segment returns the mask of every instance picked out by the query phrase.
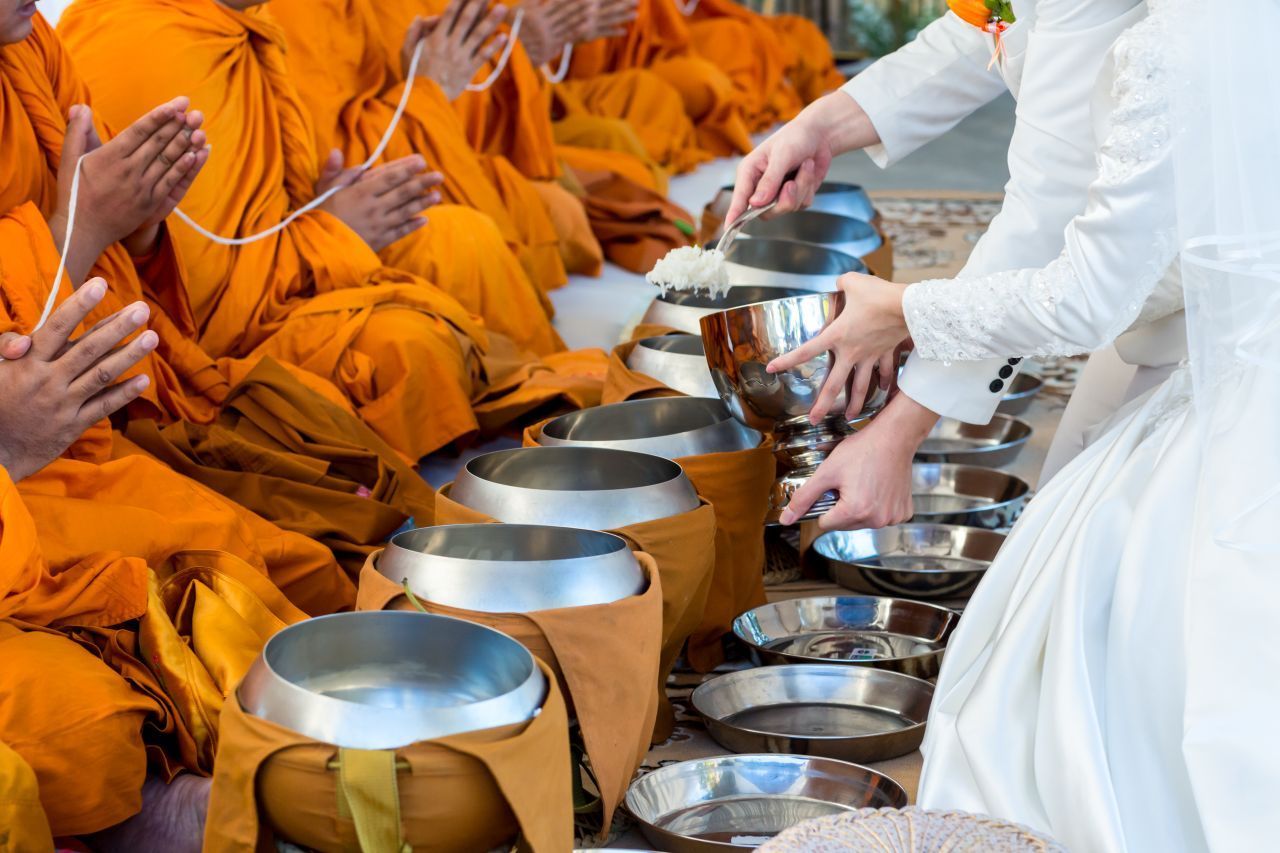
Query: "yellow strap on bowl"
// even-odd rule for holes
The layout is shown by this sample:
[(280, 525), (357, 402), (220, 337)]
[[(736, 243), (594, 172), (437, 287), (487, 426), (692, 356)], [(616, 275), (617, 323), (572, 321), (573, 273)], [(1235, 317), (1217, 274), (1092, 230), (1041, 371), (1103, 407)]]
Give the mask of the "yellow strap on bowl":
[(340, 817), (351, 817), (362, 853), (411, 853), (411, 847), (402, 840), (396, 757), (394, 751), (345, 749), (339, 751), (338, 809)]

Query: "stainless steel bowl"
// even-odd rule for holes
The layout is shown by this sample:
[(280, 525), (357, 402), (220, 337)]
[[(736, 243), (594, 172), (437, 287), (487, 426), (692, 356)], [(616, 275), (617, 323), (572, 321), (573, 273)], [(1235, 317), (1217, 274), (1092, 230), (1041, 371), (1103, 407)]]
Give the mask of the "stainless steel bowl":
[(795, 288), (767, 287), (745, 285), (731, 288), (726, 294), (718, 296), (677, 291), (667, 291), (654, 299), (642, 319), (641, 323), (672, 328), (687, 333), (701, 336), (700, 320), (704, 317), (725, 310), (751, 304), (790, 297), (806, 295), (807, 291)]
[(1029, 373), (1024, 372), (1018, 374), (1013, 380), (1008, 391), (996, 410), (1000, 413), (1006, 415), (1019, 415), (1026, 411), (1032, 404), (1043, 388), (1045, 382), (1040, 377)]
[(421, 528), (395, 535), (377, 561), (377, 571), (398, 585), (407, 581), (414, 595), (434, 603), (474, 611), (496, 613), (522, 613), (608, 603), (639, 594), (647, 587), (646, 579), (625, 539), (608, 533), (562, 527), (509, 524), (466, 524)]
[(271, 638), (236, 690), (245, 712), (322, 742), (346, 748), (390, 749), (450, 735), (520, 723), (534, 717), (545, 700), (548, 686), (531, 653), (515, 640), (491, 628), (445, 616), (400, 611), (350, 612), (315, 618), (285, 628)]
[(1032, 490), (1026, 482), (1006, 472), (984, 467), (950, 464), (916, 463), (913, 467), (913, 500), (915, 511), (912, 523), (948, 524), (999, 530), (1012, 527), (1032, 497)]
[(623, 450), (581, 447), (531, 447), (492, 452), (473, 458), (461, 469), (450, 490), (452, 500), (502, 522), (608, 530), (682, 514), (700, 506), (697, 493), (677, 462), (652, 455)]
[(762, 238), (816, 244), (859, 259), (880, 248), (884, 241), (879, 232), (866, 220), (821, 211), (805, 210), (785, 214), (775, 218), (754, 220), (744, 227), (740, 238), (758, 239)]
[(941, 419), (916, 451), (915, 460), (919, 462), (950, 463), (996, 467), (1011, 464), (1026, 446), (1032, 436), (1032, 428), (1026, 422), (1008, 415), (995, 414), (990, 423), (983, 425), (971, 424), (949, 418)]
[(735, 287), (745, 285), (760, 285), (795, 288), (811, 292), (829, 292), (835, 290), (837, 277), (848, 272), (867, 272), (865, 264), (857, 257), (814, 244), (774, 239), (758, 238), (734, 241), (726, 254), (726, 267), (731, 284)]
[[(820, 333), (834, 318), (844, 303), (844, 294), (837, 292), (775, 300), (728, 310), (703, 318), (702, 329), (707, 361), (720, 397), (740, 422), (773, 436), (775, 456), (782, 472), (771, 493), (770, 521), (775, 521), (792, 496), (834, 449), (855, 427), (844, 418), (848, 387), (847, 383), (835, 400), (835, 411), (814, 425), (807, 418), (830, 372), (831, 353), (824, 353), (786, 371), (770, 375), (766, 368), (771, 359), (793, 350)], [(858, 419), (863, 420), (881, 409), (887, 400), (887, 392), (872, 381)], [(830, 491), (815, 502), (805, 518), (814, 518), (830, 509), (837, 499)]]
[[(823, 182), (817, 191), (813, 203), (809, 206), (809, 210), (829, 212), (870, 222), (876, 218), (876, 211), (871, 199), (865, 190), (859, 185), (839, 182)], [(728, 211), (734, 189), (733, 185), (727, 185), (722, 187), (708, 207), (712, 214), (719, 219), (723, 219)]]
[(718, 399), (718, 394), (712, 381), (705, 357), (702, 339), (698, 334), (671, 334), (637, 340), (625, 363), (630, 369), (653, 378), (672, 389), (688, 396)]
[(869, 768), (830, 759), (788, 755), (756, 754), (726, 756), (682, 762), (662, 767), (636, 780), (627, 792), (626, 808), (638, 821), (647, 840), (660, 850), (676, 853), (707, 853), (724, 850), (753, 848), (796, 823), (809, 819), (862, 808), (905, 807), (908, 795), (899, 783)]
[(833, 581), (855, 592), (914, 599), (952, 600), (967, 598), (973, 591), (1003, 544), (1005, 536), (995, 531), (951, 525), (929, 524), (904, 524), (876, 530), (835, 531), (824, 534), (814, 541), (809, 554), (811, 563), (825, 569)]
[(764, 605), (739, 616), (733, 624), (734, 634), (751, 648), (754, 657), (767, 664), (792, 663), (833, 663), (875, 667), (926, 679), (936, 676), (947, 641), (959, 621), (958, 614), (944, 607), (901, 599), (865, 596), (841, 596), (796, 599)]
[(545, 446), (570, 446), (603, 447), (647, 453), (673, 460), (688, 456), (753, 449), (760, 445), (763, 436), (734, 419), (720, 400), (695, 397), (665, 397), (621, 402), (573, 412), (550, 421), (543, 428), (540, 443)]
[(934, 690), (930, 682), (886, 670), (826, 664), (791, 664), (731, 672), (701, 684), (692, 694), (691, 704), (703, 716), (710, 734), (721, 746), (739, 753), (769, 752), (817, 756), (861, 763), (876, 762), (911, 753), (920, 746)]

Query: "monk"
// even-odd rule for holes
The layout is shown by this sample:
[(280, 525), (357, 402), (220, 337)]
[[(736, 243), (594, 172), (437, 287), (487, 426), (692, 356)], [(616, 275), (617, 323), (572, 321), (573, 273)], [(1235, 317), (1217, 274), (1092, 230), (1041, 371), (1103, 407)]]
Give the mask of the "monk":
[[(188, 289), (200, 346), (216, 355), (265, 356), (303, 368), (337, 384), (357, 414), (406, 459), (415, 460), (477, 432), (481, 425), (471, 403), (500, 381), (481, 358), (505, 346), (452, 297), (410, 273), (385, 265), (375, 252), (413, 228), (422, 160), (416, 155), (372, 171), (332, 198), (333, 207), (304, 214), (267, 239), (238, 247), (221, 246), (181, 224), (172, 228), (186, 265)], [(313, 196), (319, 183), (347, 180), (351, 176), (320, 171), (309, 113), (295, 94), (284, 59), (283, 37), (265, 9), (242, 11), (211, 0), (85, 0), (69, 8), (62, 20), (64, 34), (107, 117), (128, 121), (156, 91), (187, 87), (219, 108), (206, 117), (206, 129), (223, 142), (184, 200), (182, 209), (219, 234), (251, 234), (275, 225)], [(443, 245), (433, 254), (437, 277), (486, 299), (486, 284), (512, 272), (528, 283), (493, 224), (474, 211), (464, 210), (470, 223), (455, 233), (437, 213), (420, 233)], [(559, 345), (536, 298), (517, 313), (509, 302), (497, 304), (523, 340), (551, 350)], [(569, 384), (579, 384), (580, 368), (594, 371), (604, 358), (593, 354), (589, 366), (556, 364), (574, 373)], [(148, 60), (122, 66), (111, 59), (123, 51)], [(546, 384), (546, 401), (565, 390)], [(537, 363), (521, 355), (510, 360), (518, 366)]]

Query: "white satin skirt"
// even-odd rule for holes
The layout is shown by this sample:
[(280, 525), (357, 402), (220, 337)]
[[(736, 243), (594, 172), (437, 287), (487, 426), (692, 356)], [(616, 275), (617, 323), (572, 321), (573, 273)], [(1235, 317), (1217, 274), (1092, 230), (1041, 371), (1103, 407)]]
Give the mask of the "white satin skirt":
[(1033, 499), (966, 609), (945, 656), (928, 725), (919, 801), (924, 807), (960, 809), (1009, 819), (1049, 834), (1074, 851), (1242, 851), (1280, 849), (1280, 825), (1273, 816), (1280, 799), (1280, 567), (1274, 559), (1219, 549), (1203, 531), (1204, 508), (1213, 496), (1200, 494), (1200, 448), (1186, 370), (1120, 411), (1107, 430)]

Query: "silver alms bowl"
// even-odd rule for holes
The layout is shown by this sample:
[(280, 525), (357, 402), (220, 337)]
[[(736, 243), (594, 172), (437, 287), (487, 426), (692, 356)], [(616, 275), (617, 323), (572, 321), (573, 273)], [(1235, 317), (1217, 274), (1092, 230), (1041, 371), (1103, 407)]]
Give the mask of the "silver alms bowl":
[(376, 562), (377, 571), (396, 584), (406, 583), (417, 597), (438, 604), (472, 611), (496, 613), (521, 613), (609, 603), (640, 594), (647, 586), (646, 579), (626, 541), (614, 534), (573, 528), (508, 524), (462, 524), (414, 529), (394, 536)]
[(678, 464), (668, 459), (633, 451), (583, 447), (531, 447), (491, 452), (471, 459), (458, 474), (448, 496), (456, 502), (505, 523), (543, 525), (599, 530), (611, 530), (685, 513), (700, 506), (696, 491)]
[(814, 541), (808, 556), (810, 563), (825, 570), (833, 581), (854, 592), (924, 600), (953, 600), (967, 598), (973, 591), (1003, 544), (1005, 535), (991, 530), (942, 524), (904, 524), (876, 530), (834, 531), (823, 534)]
[(773, 218), (757, 219), (745, 226), (739, 239), (768, 239), (816, 244), (856, 258), (861, 258), (883, 246), (883, 237), (868, 221), (821, 211), (805, 210), (786, 214)]
[(941, 419), (917, 449), (914, 459), (919, 462), (951, 463), (992, 467), (999, 467), (1012, 463), (1026, 446), (1034, 431), (1026, 422), (1008, 415), (994, 414), (989, 424), (972, 424), (949, 418)]
[(400, 611), (337, 613), (288, 626), (269, 639), (236, 691), (245, 712), (327, 744), (355, 749), (389, 749), (456, 734), (515, 724), (532, 719), (544, 703), (548, 686), (531, 653), (517, 641), (493, 629), (451, 617)]
[(691, 397), (718, 398), (706, 361), (701, 336), (696, 334), (670, 334), (638, 340), (626, 360), (627, 368), (653, 378), (673, 390)]
[(621, 402), (573, 412), (550, 421), (543, 427), (540, 442), (543, 446), (568, 446), (601, 447), (640, 452), (675, 460), (683, 457), (751, 449), (759, 446), (763, 436), (733, 418), (720, 400), (695, 397), (662, 397)]
[(1029, 408), (1044, 387), (1044, 381), (1039, 376), (1026, 372), (1022, 372), (1017, 375), (1010, 384), (1009, 389), (997, 409), (999, 413), (1012, 416), (1021, 414)]
[[(837, 292), (774, 300), (724, 311), (702, 318), (702, 330), (707, 361), (717, 390), (733, 415), (749, 427), (774, 435), (774, 452), (783, 470), (772, 495), (770, 520), (775, 521), (794, 493), (854, 427), (884, 407), (888, 395), (873, 378), (859, 414), (852, 423), (844, 418), (848, 387), (841, 390), (832, 413), (814, 426), (807, 418), (827, 378), (832, 358), (826, 352), (789, 370), (771, 375), (765, 368), (775, 358), (793, 350), (819, 334), (834, 319), (843, 305), (844, 294)], [(835, 505), (835, 496), (829, 493), (816, 502), (805, 518), (815, 518)]]
[(811, 292), (829, 292), (835, 290), (837, 279), (847, 272), (867, 273), (867, 267), (859, 258), (830, 248), (808, 243), (776, 239), (754, 238), (735, 240), (726, 253), (726, 266), (731, 284), (735, 287), (746, 285), (759, 285), (796, 288)]
[(1008, 529), (1016, 522), (1032, 496), (1032, 490), (1026, 482), (1008, 473), (985, 467), (951, 464), (914, 463), (912, 475), (914, 514), (911, 522), (968, 526), (996, 530)]
[(703, 317), (729, 309), (765, 301), (805, 295), (807, 291), (796, 288), (771, 287), (744, 285), (732, 288), (726, 293), (717, 297), (704, 293), (698, 294), (685, 291), (668, 291), (655, 297), (641, 320), (642, 324), (669, 327), (692, 335), (700, 335), (700, 321)]

